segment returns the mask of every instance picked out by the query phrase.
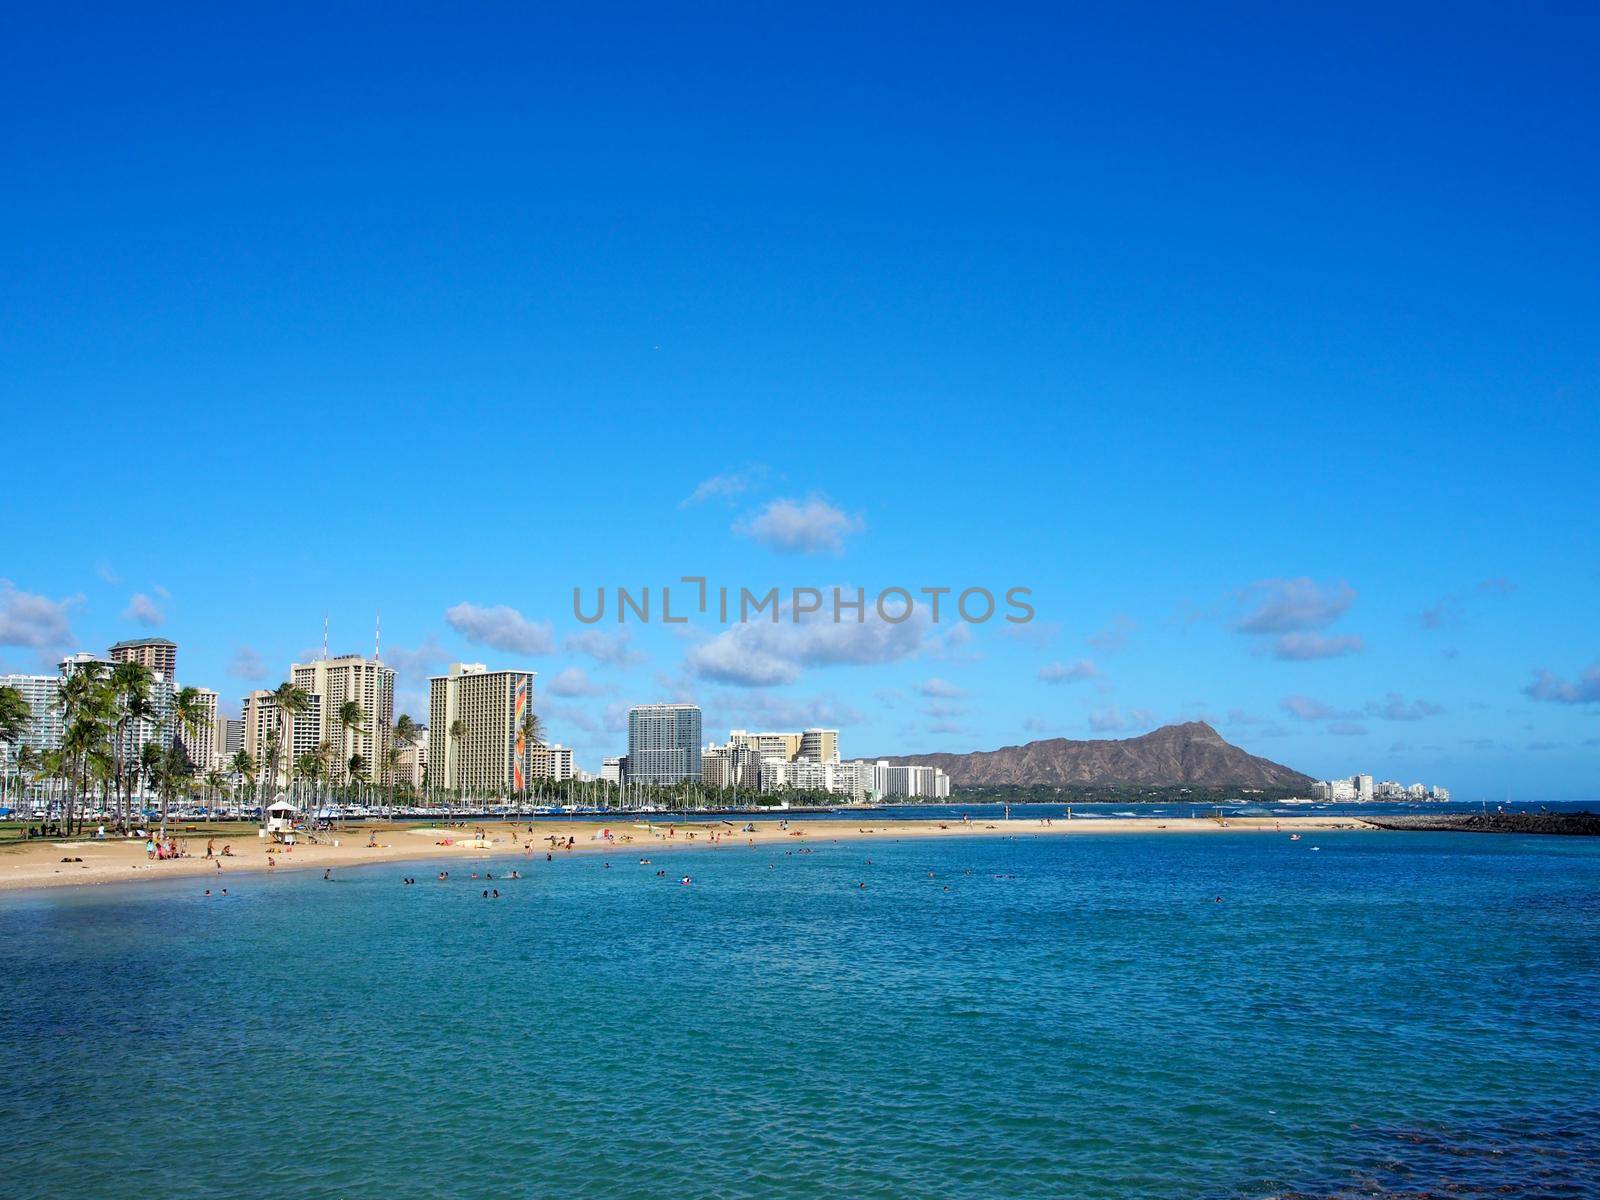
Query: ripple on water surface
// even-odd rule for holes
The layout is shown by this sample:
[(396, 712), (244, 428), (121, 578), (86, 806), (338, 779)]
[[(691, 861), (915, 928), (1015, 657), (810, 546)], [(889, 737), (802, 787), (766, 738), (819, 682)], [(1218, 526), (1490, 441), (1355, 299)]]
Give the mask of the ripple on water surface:
[(1597, 1138), (1600, 858), (1593, 848), (1521, 839), (1327, 833), (1318, 852), (1270, 835), (876, 842), (659, 854), (648, 868), (625, 856), (489, 862), (503, 899), (484, 900), (468, 869), (403, 888), (397, 866), (345, 872), (335, 885), (299, 874), (240, 878), (226, 902), (167, 885), (0, 898), (0, 1124), (9, 1138), (1, 1195), (34, 1196), (597, 1196), (1547, 1196), (1599, 1194)]

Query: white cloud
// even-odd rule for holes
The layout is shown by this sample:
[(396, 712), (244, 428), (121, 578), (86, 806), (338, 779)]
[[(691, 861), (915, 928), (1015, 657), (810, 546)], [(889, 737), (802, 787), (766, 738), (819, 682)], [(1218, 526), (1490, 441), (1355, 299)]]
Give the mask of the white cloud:
[(81, 595), (53, 601), (45, 596), (19, 591), (10, 580), (0, 579), (0, 645), (21, 646), (47, 650), (69, 644), (73, 637), (68, 621), (69, 610), (82, 601)]
[(1119, 614), (1101, 629), (1085, 638), (1085, 642), (1092, 647), (1105, 653), (1112, 654), (1119, 652), (1126, 647), (1129, 635), (1137, 628), (1136, 623), (1125, 614)]
[(581, 668), (569, 667), (556, 674), (543, 689), (551, 695), (566, 697), (596, 696), (603, 693), (604, 689), (592, 682)]
[(1328, 733), (1337, 736), (1362, 736), (1367, 733), (1367, 729), (1358, 723), (1346, 721), (1336, 721), (1328, 726)]
[(1153, 715), (1148, 709), (1132, 709), (1124, 714), (1115, 704), (1092, 712), (1089, 717), (1089, 724), (1091, 729), (1098, 732), (1110, 732), (1141, 728), (1148, 728), (1155, 723)]
[(1291, 579), (1267, 579), (1250, 584), (1240, 595), (1240, 604), (1244, 610), (1235, 622), (1237, 631), (1249, 634), (1285, 634), (1326, 628), (1349, 608), (1356, 595), (1356, 591), (1343, 581), (1336, 584), (1320, 584), (1306, 577)]
[(861, 712), (831, 694), (795, 697), (765, 692), (718, 692), (708, 700), (706, 707), (731, 722), (750, 728), (806, 728), (811, 727), (844, 728), (861, 722), (864, 718)]
[(1443, 713), (1444, 709), (1436, 703), (1419, 699), (1408, 705), (1399, 693), (1389, 692), (1383, 701), (1372, 701), (1367, 703), (1364, 710), (1367, 715), (1389, 721), (1416, 721)]
[(1534, 682), (1523, 689), (1525, 694), (1534, 700), (1566, 704), (1600, 703), (1600, 663), (1595, 663), (1584, 670), (1576, 681), (1569, 681), (1543, 669), (1536, 672)]
[(109, 584), (116, 584), (121, 582), (121, 578), (109, 562), (102, 560), (97, 564), (96, 571), (101, 580)]
[(142, 593), (137, 593), (132, 596), (128, 605), (122, 614), (123, 619), (135, 622), (146, 627), (157, 627), (165, 621), (165, 614), (150, 597)]
[(229, 675), (248, 680), (259, 680), (268, 676), (268, 670), (260, 654), (255, 650), (247, 646), (238, 646), (235, 651), (226, 669)]
[(965, 691), (956, 685), (941, 678), (935, 677), (927, 680), (920, 684), (917, 689), (923, 696), (939, 698), (956, 698), (965, 695)]
[(1303, 695), (1296, 694), (1284, 698), (1280, 703), (1280, 709), (1301, 721), (1315, 721), (1353, 715), (1336, 709), (1322, 702)]
[(506, 605), (482, 606), (464, 602), (447, 609), (444, 615), (447, 623), (469, 642), (486, 645), (509, 653), (536, 655), (551, 653), (554, 649), (554, 639), (550, 625), (545, 622), (530, 622), (517, 610)]
[(419, 681), (434, 673), (434, 668), (446, 666), (451, 659), (451, 655), (440, 646), (435, 635), (429, 634), (425, 641), (414, 649), (392, 646), (385, 652), (384, 661), (395, 669), (399, 678)]
[(871, 612), (863, 622), (808, 619), (797, 623), (783, 613), (779, 622), (757, 621), (737, 624), (688, 650), (683, 665), (694, 676), (716, 682), (751, 687), (762, 687), (794, 682), (806, 667), (841, 665), (877, 665), (914, 657), (924, 649), (923, 633), (929, 623), (926, 617), (915, 614), (903, 622), (890, 623)]
[(602, 664), (624, 666), (642, 662), (646, 656), (630, 648), (631, 633), (623, 629), (611, 634), (600, 630), (592, 629), (571, 635), (565, 639), (564, 648), (570, 653), (583, 654)]
[(1080, 659), (1073, 663), (1051, 662), (1039, 668), (1037, 676), (1040, 681), (1050, 684), (1080, 681), (1097, 677), (1100, 672), (1093, 662), (1087, 659)]
[(729, 499), (745, 493), (765, 479), (767, 471), (764, 466), (757, 464), (740, 471), (715, 475), (701, 482), (687, 498), (680, 502), (679, 508), (691, 507), (713, 499)]
[(557, 724), (569, 725), (589, 734), (595, 734), (601, 732), (601, 721), (586, 709), (576, 706), (551, 703), (542, 707), (541, 716), (547, 723), (546, 737), (552, 737), (548, 725)]
[(838, 553), (842, 551), (845, 537), (865, 530), (864, 521), (819, 498), (814, 497), (803, 501), (785, 498), (774, 500), (755, 516), (735, 523), (733, 532), (762, 543), (780, 552), (801, 554)]
[(1356, 635), (1340, 635), (1328, 636), (1317, 633), (1291, 633), (1281, 635), (1271, 642), (1270, 651), (1272, 657), (1287, 661), (1307, 661), (1339, 657), (1359, 652), (1365, 649), (1364, 639)]

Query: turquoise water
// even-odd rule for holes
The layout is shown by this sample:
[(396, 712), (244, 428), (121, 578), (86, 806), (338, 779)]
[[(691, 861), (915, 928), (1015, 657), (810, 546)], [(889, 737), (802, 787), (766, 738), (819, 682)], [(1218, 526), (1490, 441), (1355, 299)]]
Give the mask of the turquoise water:
[(0, 1194), (10, 1197), (417, 1196), (1218, 1196), (1424, 1194), (1600, 1195), (1600, 843), (1579, 839), (1367, 833), (1287, 836), (1243, 834), (820, 844), (812, 854), (742, 848), (616, 856), (485, 862), (494, 884), (389, 866), (320, 875), (232, 876), (229, 898), (204, 900), (189, 882), (0, 897), (0, 1126), (7, 1140)]

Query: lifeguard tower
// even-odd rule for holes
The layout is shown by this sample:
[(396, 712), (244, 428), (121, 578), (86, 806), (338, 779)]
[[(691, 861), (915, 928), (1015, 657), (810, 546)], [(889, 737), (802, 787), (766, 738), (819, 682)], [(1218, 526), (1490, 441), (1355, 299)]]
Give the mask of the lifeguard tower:
[(265, 834), (274, 841), (290, 844), (294, 842), (295, 823), (300, 810), (281, 794), (266, 810)]

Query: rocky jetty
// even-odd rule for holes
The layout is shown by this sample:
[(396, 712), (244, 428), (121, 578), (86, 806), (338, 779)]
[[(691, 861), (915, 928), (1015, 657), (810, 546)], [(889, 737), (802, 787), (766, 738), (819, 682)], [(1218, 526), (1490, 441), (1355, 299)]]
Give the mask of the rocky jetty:
[(1379, 828), (1394, 830), (1442, 832), (1469, 832), (1600, 836), (1600, 813), (1580, 812), (1501, 813), (1465, 813), (1426, 815), (1398, 815), (1387, 817), (1362, 817), (1366, 823)]

